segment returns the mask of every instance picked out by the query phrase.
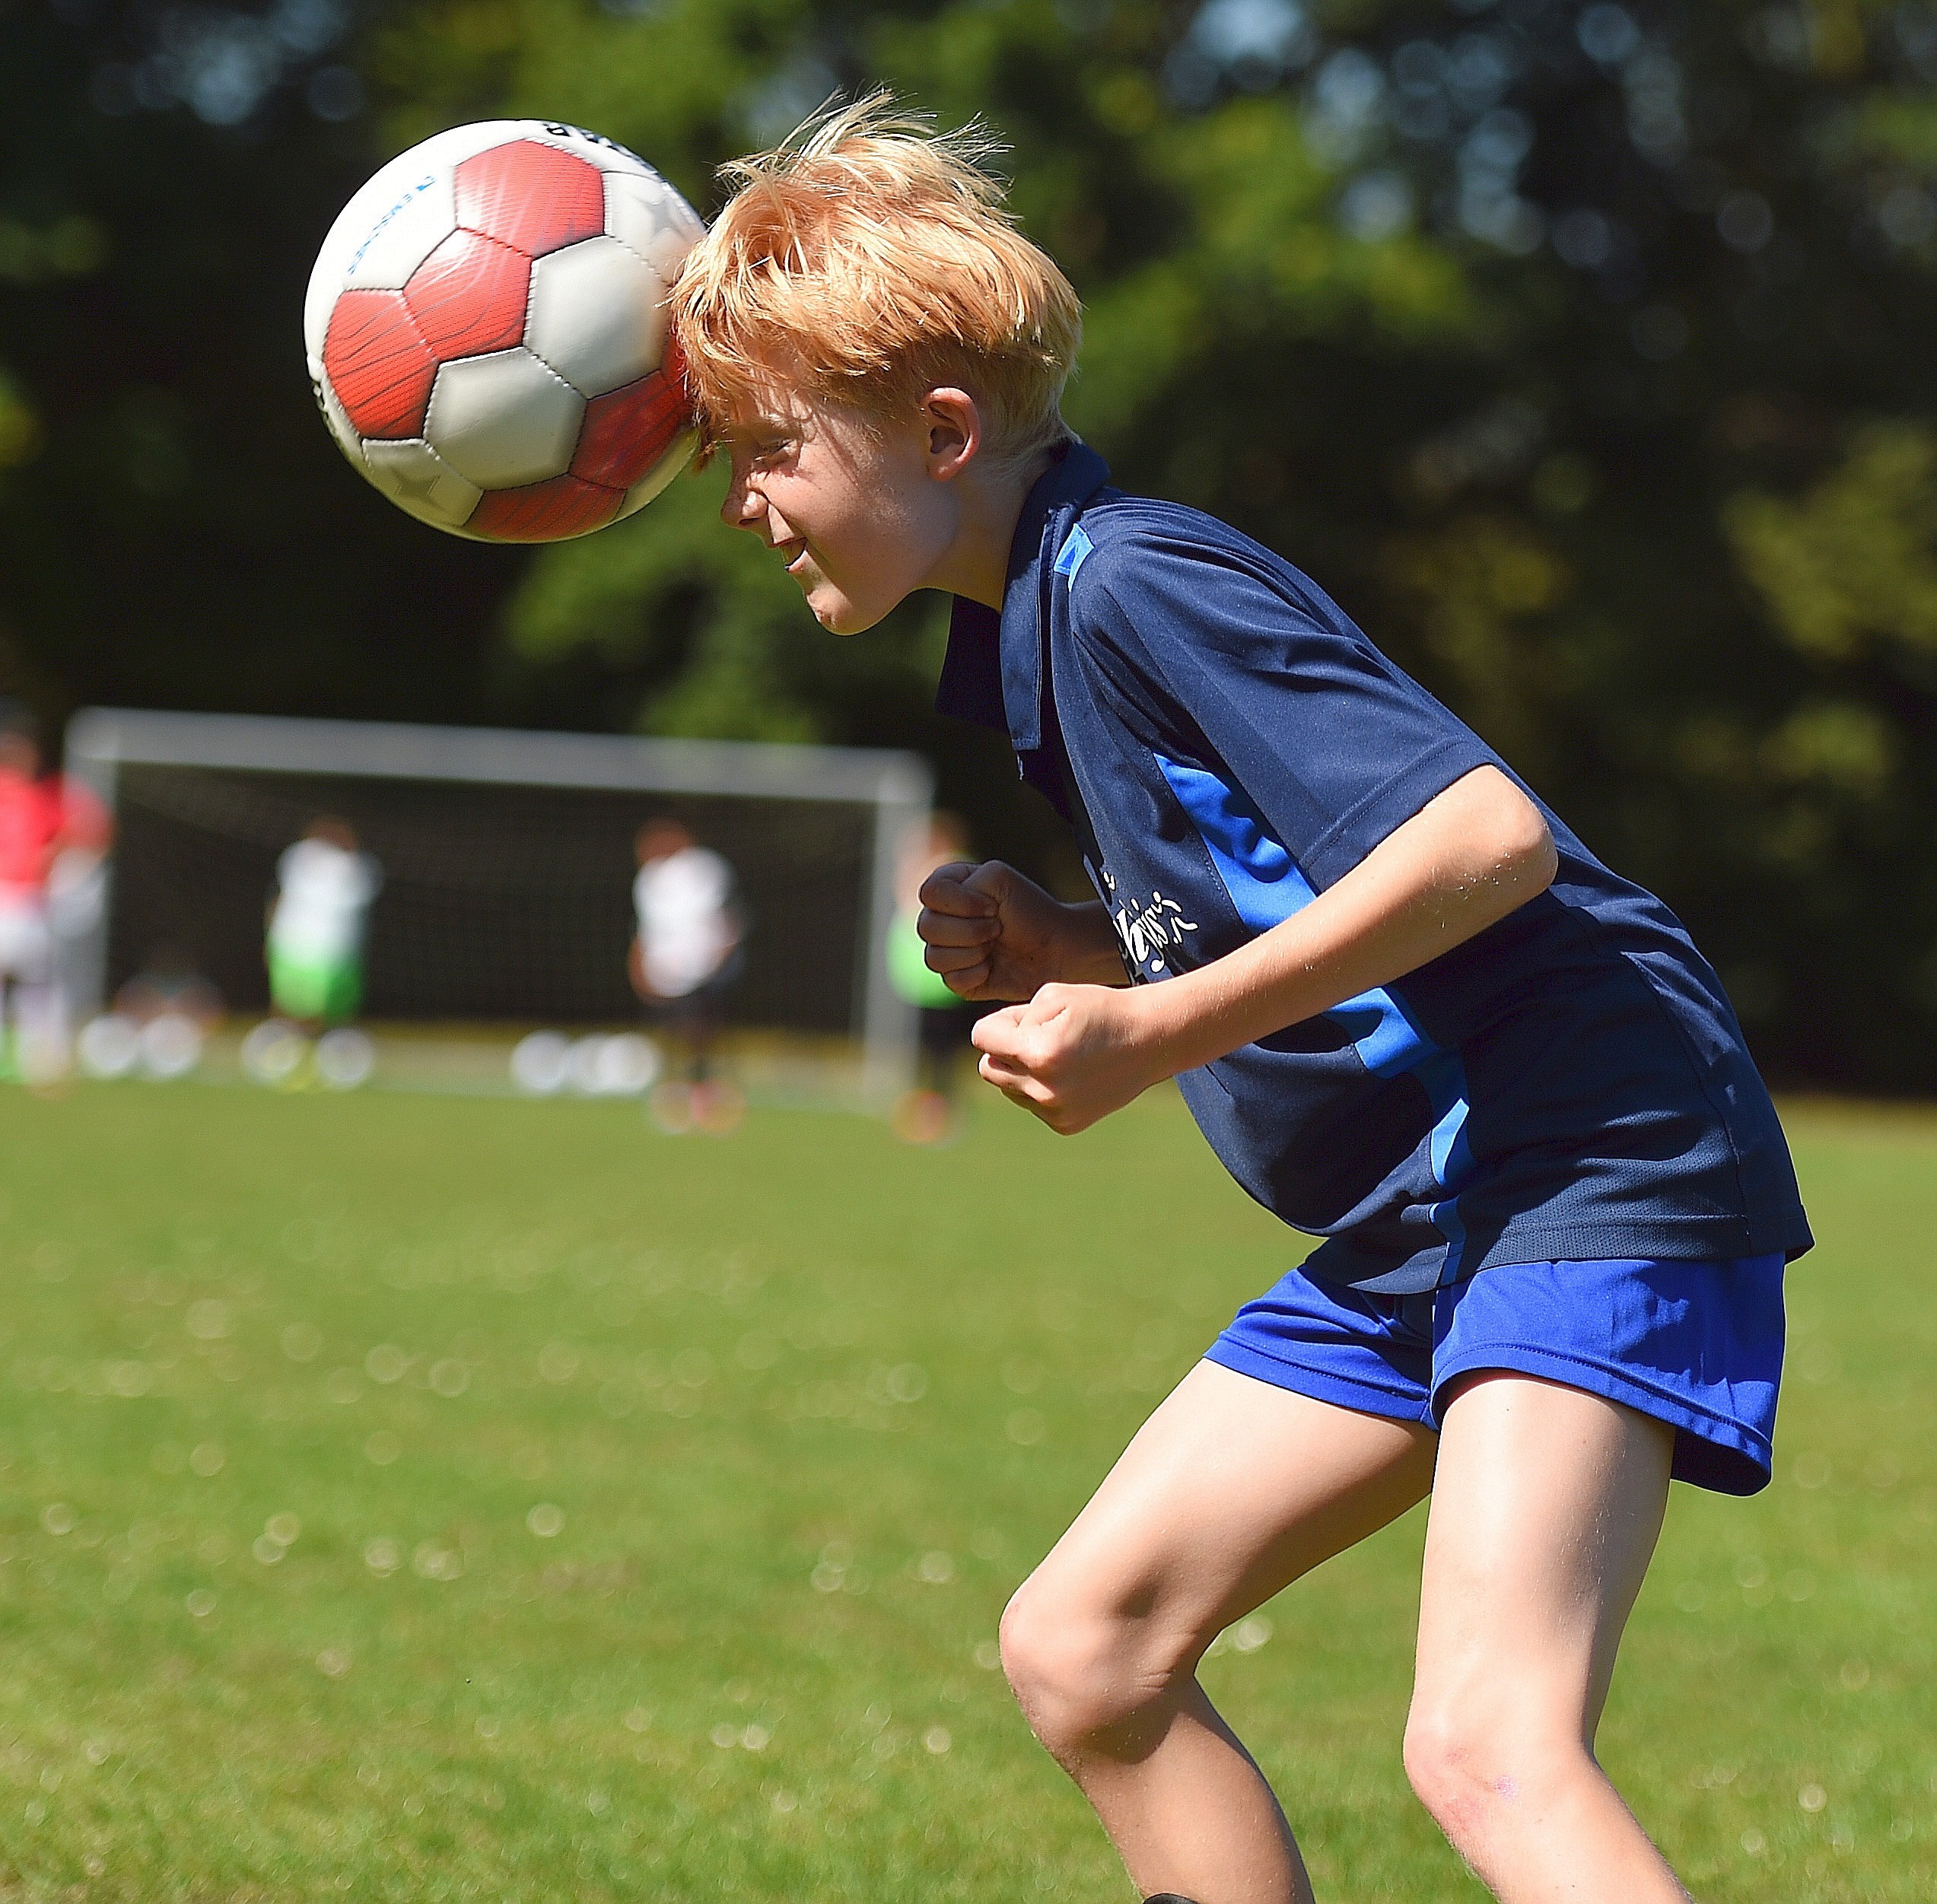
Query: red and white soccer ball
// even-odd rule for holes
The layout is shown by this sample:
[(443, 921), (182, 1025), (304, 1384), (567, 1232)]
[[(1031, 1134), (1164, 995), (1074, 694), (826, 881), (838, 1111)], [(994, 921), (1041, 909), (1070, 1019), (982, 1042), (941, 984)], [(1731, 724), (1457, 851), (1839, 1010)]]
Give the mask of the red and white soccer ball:
[(676, 364), (669, 363), (667, 292), (703, 224), (680, 195), (636, 155), (598, 135), (553, 122), (501, 120), (453, 129), (427, 140), (387, 164), (358, 192), (331, 227), (310, 280), (304, 313), (308, 365), (319, 404), (341, 448), (373, 485), (415, 517), (453, 533), (488, 542), (545, 542), (583, 535), (634, 512), (659, 493), (688, 462), (695, 442)]

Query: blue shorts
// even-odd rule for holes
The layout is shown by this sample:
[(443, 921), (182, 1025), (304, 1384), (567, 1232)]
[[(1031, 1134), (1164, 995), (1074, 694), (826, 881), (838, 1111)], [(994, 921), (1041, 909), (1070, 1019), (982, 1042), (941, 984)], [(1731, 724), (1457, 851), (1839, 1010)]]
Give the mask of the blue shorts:
[(1752, 1495), (1770, 1480), (1773, 1432), (1783, 1350), (1783, 1256), (1773, 1254), (1728, 1261), (1577, 1260), (1496, 1266), (1439, 1290), (1403, 1296), (1374, 1295), (1293, 1270), (1264, 1295), (1245, 1305), (1207, 1355), (1221, 1365), (1322, 1401), (1436, 1428), (1449, 1384), (1481, 1369), (1516, 1371), (1601, 1395), (1668, 1423), (1676, 1430), (1673, 1476), (1725, 1494)]

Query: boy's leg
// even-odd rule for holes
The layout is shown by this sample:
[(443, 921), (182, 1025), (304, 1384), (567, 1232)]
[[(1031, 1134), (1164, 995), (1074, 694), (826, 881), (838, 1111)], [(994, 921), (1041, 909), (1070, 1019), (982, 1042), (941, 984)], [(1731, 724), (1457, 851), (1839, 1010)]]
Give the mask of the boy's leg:
[(1423, 1427), (1319, 1402), (1206, 1361), (1194, 1368), (1145, 1424), (1081, 1515), (1012, 1600), (1002, 1623), (1003, 1664), (1034, 1731), (1089, 1798), (1143, 1893), (1177, 1893), (1198, 1904), (1306, 1904), (1312, 1893), (1288, 1826), (1264, 1779), (1194, 1680), (1197, 1661), (1219, 1631), (1297, 1576), (1384, 1524), (1423, 1497), (1432, 1485), (1435, 1436)]
[(1636, 1412), (1579, 1390), (1502, 1372), (1475, 1377), (1446, 1407), (1425, 1556), (1417, 1680), (1404, 1752), (1414, 1787), (1455, 1846), (1505, 1904), (1563, 1898), (1585, 1904), (1684, 1904), (1687, 1896), (1598, 1766), (1592, 1750), (1622, 1631), (1654, 1550), (1665, 1508), (1673, 1431)]

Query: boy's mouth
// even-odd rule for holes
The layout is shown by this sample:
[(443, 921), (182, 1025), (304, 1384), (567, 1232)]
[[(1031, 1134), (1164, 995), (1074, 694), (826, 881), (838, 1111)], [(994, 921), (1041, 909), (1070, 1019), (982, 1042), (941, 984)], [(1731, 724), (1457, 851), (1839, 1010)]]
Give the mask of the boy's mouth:
[[(807, 552), (806, 543), (803, 540), (793, 547), (793, 552), (784, 562), (784, 571), (790, 575), (797, 574), (800, 565), (806, 558)], [(783, 549), (790, 545), (781, 545)]]

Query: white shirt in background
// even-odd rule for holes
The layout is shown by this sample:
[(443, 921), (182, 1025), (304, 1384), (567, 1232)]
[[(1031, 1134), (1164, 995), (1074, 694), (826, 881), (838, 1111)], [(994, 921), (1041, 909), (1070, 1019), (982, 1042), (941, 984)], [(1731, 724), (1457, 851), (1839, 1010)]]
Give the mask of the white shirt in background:
[(731, 908), (734, 879), (730, 868), (720, 855), (705, 847), (692, 845), (641, 866), (635, 879), (633, 893), (645, 978), (651, 991), (660, 998), (681, 998), (696, 990), (719, 971), (733, 950), (737, 936)]
[(374, 858), (316, 838), (304, 838), (287, 849), (278, 863), (278, 894), (269, 930), (269, 942), (278, 952), (294, 960), (324, 963), (352, 958), (361, 950), (367, 911), (381, 884), (381, 871)]

